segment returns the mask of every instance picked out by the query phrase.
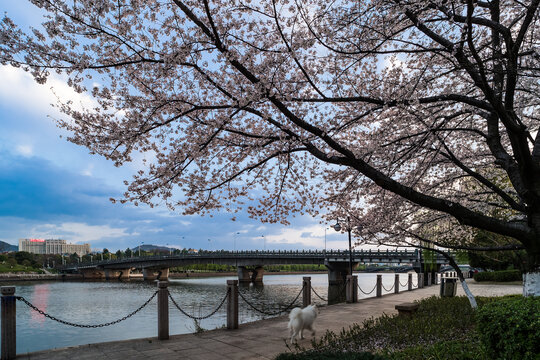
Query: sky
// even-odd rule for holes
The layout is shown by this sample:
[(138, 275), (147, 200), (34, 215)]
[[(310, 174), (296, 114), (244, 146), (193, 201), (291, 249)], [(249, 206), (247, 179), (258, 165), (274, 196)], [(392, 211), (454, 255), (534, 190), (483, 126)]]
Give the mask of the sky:
[[(215, 212), (212, 217), (186, 216), (171, 212), (164, 207), (153, 208), (129, 204), (111, 203), (110, 198), (120, 198), (125, 189), (122, 180), (129, 180), (141, 164), (136, 161), (117, 169), (112, 163), (96, 155), (90, 155), (87, 149), (66, 141), (66, 131), (57, 127), (55, 121), (63, 116), (50, 104), (56, 104), (58, 98), (64, 100), (71, 99), (82, 104), (92, 104), (92, 99), (87, 95), (74, 94), (60, 75), (52, 75), (45, 85), (37, 85), (30, 75), (19, 69), (0, 65), (0, 181), (0, 240), (17, 246), (19, 238), (65, 239), (68, 243), (90, 243), (92, 250), (101, 251), (104, 247), (112, 251), (136, 247), (142, 243), (180, 248), (242, 250), (264, 250), (325, 249), (344, 249), (348, 247), (347, 234), (337, 233), (320, 219), (303, 216), (289, 219), (292, 225), (266, 224), (248, 218), (247, 214), (235, 214), (236, 221), (231, 220), (231, 214)], [(38, 23), (39, 15), (24, 2), (15, 1), (2, 4), (2, 13), (7, 12), (11, 18)]]

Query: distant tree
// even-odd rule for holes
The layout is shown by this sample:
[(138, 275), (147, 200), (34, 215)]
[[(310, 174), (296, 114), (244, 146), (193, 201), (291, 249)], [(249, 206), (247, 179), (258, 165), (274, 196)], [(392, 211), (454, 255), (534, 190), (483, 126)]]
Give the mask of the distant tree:
[(109, 253), (109, 250), (106, 248), (104, 248), (102, 252), (104, 255)]
[(128, 246), (124, 252), (126, 257), (131, 257), (132, 255), (132, 251)]
[(117, 258), (121, 258), (122, 256), (122, 251), (121, 250), (117, 250), (116, 254)]

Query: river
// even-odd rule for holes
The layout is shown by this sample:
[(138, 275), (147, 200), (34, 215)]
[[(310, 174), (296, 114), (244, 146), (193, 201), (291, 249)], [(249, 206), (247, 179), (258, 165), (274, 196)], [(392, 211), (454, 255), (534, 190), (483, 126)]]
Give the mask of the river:
[[(16, 286), (16, 295), (21, 296), (44, 312), (67, 322), (90, 325), (111, 322), (121, 318), (137, 309), (149, 299), (157, 289), (156, 283), (139, 280), (132, 280), (122, 282), (54, 281), (2, 283), (2, 286), (11, 285)], [(157, 302), (155, 297), (148, 305), (131, 317), (114, 325), (96, 328), (82, 328), (70, 326), (54, 321), (32, 310), (21, 301), (17, 301), (17, 353), (21, 354), (40, 350), (93, 343), (157, 336)], [(264, 285), (239, 286), (239, 290), (245, 299), (258, 309), (268, 312), (275, 312), (288, 306), (301, 291), (303, 276), (311, 276), (312, 286), (316, 293), (325, 300), (328, 298), (328, 278), (326, 273), (320, 274), (282, 275), (264, 274)], [(170, 279), (169, 290), (176, 303), (188, 314), (198, 316), (208, 315), (220, 304), (226, 293), (226, 281), (237, 277), (212, 277), (210, 278)], [(210, 317), (197, 323), (183, 314), (169, 301), (170, 335), (182, 334), (222, 327), (226, 325), (226, 305)], [(239, 297), (239, 322), (244, 323), (270, 317), (254, 310)], [(375, 287), (376, 273), (358, 273), (358, 283), (363, 292), (369, 292)], [(383, 274), (383, 286), (389, 290), (394, 282), (394, 274), (387, 273)], [(312, 302), (321, 305), (328, 304), (312, 292)], [(400, 282), (404, 285), (407, 281), (407, 274), (400, 274)], [(368, 296), (359, 291), (359, 298), (376, 296), (374, 291)], [(400, 286), (400, 290), (406, 290), (406, 286)], [(296, 304), (301, 304), (301, 295)], [(383, 289), (383, 294), (388, 292)]]

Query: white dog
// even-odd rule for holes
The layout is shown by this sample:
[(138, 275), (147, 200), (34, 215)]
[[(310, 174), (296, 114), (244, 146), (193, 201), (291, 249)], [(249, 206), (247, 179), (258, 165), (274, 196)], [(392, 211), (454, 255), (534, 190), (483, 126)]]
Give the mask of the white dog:
[(297, 308), (292, 309), (289, 315), (289, 319), (288, 328), (290, 329), (291, 343), (293, 343), (299, 335), (301, 340), (303, 337), (303, 330), (306, 329), (310, 330), (315, 337), (315, 331), (313, 328), (313, 324), (317, 316), (317, 309), (316, 305), (310, 305), (303, 309), (297, 307)]

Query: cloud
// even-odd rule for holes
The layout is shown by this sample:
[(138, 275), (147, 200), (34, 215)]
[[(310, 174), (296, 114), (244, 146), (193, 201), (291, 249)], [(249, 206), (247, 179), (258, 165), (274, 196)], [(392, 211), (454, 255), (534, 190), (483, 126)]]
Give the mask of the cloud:
[(30, 145), (18, 145), (16, 148), (17, 153), (18, 153), (23, 156), (28, 157), (32, 156), (33, 154), (33, 147)]
[(30, 231), (32, 235), (41, 238), (47, 238), (76, 239), (76, 242), (81, 243), (90, 243), (103, 238), (113, 238), (124, 237), (133, 235), (128, 232), (126, 228), (115, 228), (108, 225), (90, 225), (85, 223), (71, 222), (66, 222), (59, 225), (51, 224), (45, 224), (36, 226)]
[[(0, 70), (0, 99), (13, 105), (24, 107), (26, 111), (38, 114), (42, 118), (44, 114), (52, 114), (59, 115), (58, 111), (51, 106), (51, 104), (56, 104), (60, 98), (63, 102), (69, 101), (73, 101), (73, 105), (81, 109), (84, 107), (95, 107), (98, 103), (88, 94), (79, 94), (67, 85), (66, 80), (62, 77), (56, 74), (52, 74), (44, 85), (36, 83), (31, 75), (23, 70), (9, 65), (1, 65)], [(29, 100), (30, 93), (32, 98), (30, 107)]]

